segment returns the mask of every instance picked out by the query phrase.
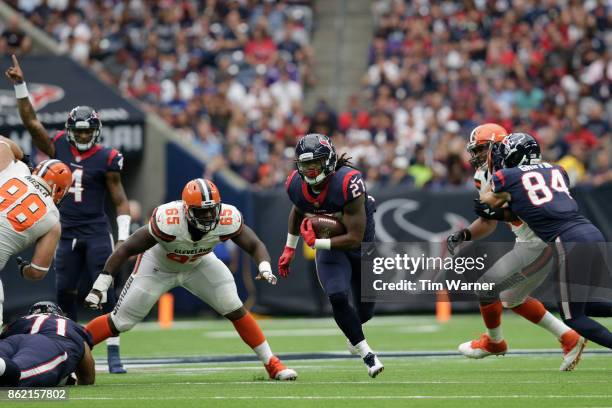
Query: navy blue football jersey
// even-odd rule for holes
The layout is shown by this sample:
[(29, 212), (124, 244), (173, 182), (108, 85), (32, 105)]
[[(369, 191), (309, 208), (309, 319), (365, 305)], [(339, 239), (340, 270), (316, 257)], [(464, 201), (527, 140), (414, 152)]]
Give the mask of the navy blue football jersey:
[(55, 147), (55, 158), (70, 166), (73, 176), (73, 183), (66, 197), (59, 208), (62, 231), (62, 238), (77, 238), (109, 233), (110, 229), (105, 209), (106, 191), (106, 173), (110, 171), (121, 172), (123, 165), (123, 156), (117, 150), (97, 145), (84, 152), (80, 152), (66, 139), (65, 130), (57, 133), (53, 140)]
[(365, 206), (366, 216), (366, 228), (363, 241), (370, 242), (374, 240), (375, 228), (373, 215), (376, 208), (374, 199), (367, 194), (365, 184), (359, 171), (347, 166), (343, 166), (331, 175), (321, 192), (315, 194), (305, 181), (304, 182), (296, 170), (291, 173), (286, 182), (286, 189), (292, 203), (302, 212), (306, 214), (325, 214), (340, 218), (345, 205), (362, 195), (366, 194)]
[(90, 348), (93, 348), (93, 341), (91, 336), (82, 326), (67, 318), (58, 315), (48, 314), (35, 314), (33, 315), (23, 316), (5, 327), (0, 336), (0, 340), (14, 335), (25, 334), (37, 334), (42, 335), (54, 341), (57, 346), (67, 354), (66, 362), (64, 365), (65, 374), (61, 376), (64, 377), (74, 371), (79, 361), (83, 358), (84, 352), (84, 341), (88, 344)]
[(495, 193), (508, 192), (512, 198), (509, 204), (510, 209), (520, 218), (545, 242), (552, 242), (560, 235), (578, 225), (592, 223), (579, 212), (578, 206), (568, 190), (569, 180), (567, 173), (561, 166), (542, 163), (533, 165), (525, 165), (500, 170), (494, 173), (492, 180), (493, 184), (492, 188)]

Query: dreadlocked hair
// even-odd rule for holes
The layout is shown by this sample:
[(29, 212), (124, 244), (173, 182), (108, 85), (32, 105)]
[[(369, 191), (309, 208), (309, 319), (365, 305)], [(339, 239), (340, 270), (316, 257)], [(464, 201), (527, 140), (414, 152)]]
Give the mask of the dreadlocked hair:
[(335, 171), (339, 170), (341, 167), (346, 166), (353, 168), (355, 168), (353, 164), (351, 162), (352, 157), (348, 157), (347, 153), (343, 153), (337, 160), (336, 166), (335, 167)]

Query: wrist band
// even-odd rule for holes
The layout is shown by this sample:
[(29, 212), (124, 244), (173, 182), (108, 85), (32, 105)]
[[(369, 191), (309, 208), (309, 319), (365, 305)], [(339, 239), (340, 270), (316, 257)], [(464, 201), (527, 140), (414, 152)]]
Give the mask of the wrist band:
[(49, 267), (41, 267), (33, 263), (30, 263), (29, 266), (34, 269), (45, 272), (47, 272), (49, 271)]
[(130, 215), (124, 215), (119, 215), (116, 219), (118, 231), (117, 236), (117, 241), (125, 241), (129, 237), (130, 233), (129, 234), (131, 219)]
[(270, 272), (272, 271), (271, 264), (267, 261), (261, 261), (263, 262), (259, 263), (258, 268), (259, 272), (263, 273), (266, 272)]
[(314, 247), (315, 249), (319, 249), (330, 250), (331, 248), (331, 239), (327, 238), (325, 239), (316, 239), (315, 242)]
[(289, 233), (288, 232), (287, 237), (286, 246), (294, 249), (296, 248), (299, 240), (299, 236), (293, 235)]
[(23, 83), (16, 84), (14, 85), (15, 95), (17, 99), (28, 98), (29, 96), (28, 90), (25, 82), (21, 82)]
[(467, 228), (466, 227), (463, 231), (464, 237), (464, 241), (470, 241), (471, 239), (471, 231)]

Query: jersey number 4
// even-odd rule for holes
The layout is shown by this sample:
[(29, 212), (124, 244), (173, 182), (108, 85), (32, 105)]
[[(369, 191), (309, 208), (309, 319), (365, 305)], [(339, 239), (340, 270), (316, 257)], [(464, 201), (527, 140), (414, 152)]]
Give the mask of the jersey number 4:
[(538, 206), (550, 202), (553, 198), (553, 193), (551, 189), (562, 193), (566, 193), (568, 197), (572, 198), (563, 176), (559, 169), (553, 169), (551, 173), (551, 180), (550, 187), (546, 184), (546, 180), (542, 174), (538, 172), (528, 172), (522, 175), (522, 182), (525, 189), (532, 204)]
[(18, 203), (16, 202), (28, 192), (28, 187), (24, 182), (16, 178), (11, 178), (0, 187), (0, 212), (6, 212), (6, 217), (14, 230), (18, 232), (23, 232), (32, 226), (46, 214), (47, 210), (46, 204), (43, 201), (37, 194), (31, 193)]
[(74, 194), (74, 202), (78, 203), (82, 202), (82, 197), (84, 189), (82, 186), (83, 169), (75, 169), (72, 173), (73, 182), (68, 192)]

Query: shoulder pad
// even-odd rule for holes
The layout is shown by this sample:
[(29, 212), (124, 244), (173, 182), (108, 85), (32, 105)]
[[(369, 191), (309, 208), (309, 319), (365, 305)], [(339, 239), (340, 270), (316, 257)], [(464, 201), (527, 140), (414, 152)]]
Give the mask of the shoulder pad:
[(338, 174), (342, 179), (342, 192), (344, 201), (351, 201), (355, 199), (361, 195), (366, 192), (365, 184), (362, 178), (361, 172), (355, 169), (344, 167), (338, 171)]
[(123, 167), (124, 159), (122, 153), (113, 148), (108, 150), (107, 155), (107, 167), (108, 171), (122, 171)]
[(154, 209), (148, 225), (149, 232), (157, 240), (161, 242), (173, 242), (178, 234), (184, 219), (182, 203), (179, 201), (175, 201), (170, 203), (164, 204)]
[(240, 234), (243, 228), (243, 220), (242, 215), (236, 207), (228, 204), (222, 204), (218, 227), (217, 227), (220, 240), (225, 241), (234, 237)]

